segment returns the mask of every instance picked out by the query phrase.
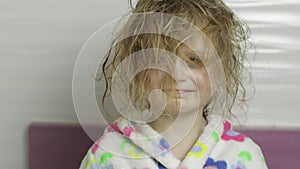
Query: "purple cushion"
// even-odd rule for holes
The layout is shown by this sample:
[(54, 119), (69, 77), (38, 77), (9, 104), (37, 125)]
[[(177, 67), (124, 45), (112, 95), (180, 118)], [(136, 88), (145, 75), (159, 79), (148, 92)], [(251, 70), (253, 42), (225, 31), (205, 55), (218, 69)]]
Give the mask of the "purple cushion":
[(92, 146), (93, 142), (86, 134), (79, 124), (75, 124), (71, 125), (63, 124), (31, 124), (29, 127), (29, 165), (30, 169), (78, 169), (82, 159), (86, 153), (88, 149)]
[(265, 156), (265, 159), (269, 169), (292, 169), (299, 168), (299, 163), (300, 157), (298, 153), (300, 152), (300, 130), (243, 130), (239, 131), (253, 139), (256, 143), (260, 145)]

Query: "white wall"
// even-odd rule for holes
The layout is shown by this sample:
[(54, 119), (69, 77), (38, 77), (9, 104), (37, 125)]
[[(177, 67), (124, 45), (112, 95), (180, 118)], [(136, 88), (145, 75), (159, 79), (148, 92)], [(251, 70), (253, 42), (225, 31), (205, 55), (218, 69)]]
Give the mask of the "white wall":
[(253, 81), (257, 90), (255, 97), (249, 102), (249, 111), (247, 125), (252, 127), (256, 126), (263, 127), (286, 128), (299, 127), (300, 114), (299, 113), (300, 103), (300, 47), (300, 1), (296, 0), (275, 0), (271, 1), (263, 0), (252, 0), (248, 1), (234, 0), (227, 0), (228, 4), (247, 22), (252, 29), (253, 34), (252, 39), (257, 49), (257, 54), (253, 62)]
[(120, 16), (127, 8), (126, 0), (47, 0), (43, 1), (37, 0), (12, 0), (8, 1), (2, 0), (0, 2), (0, 120), (0, 169), (19, 168), (17, 169), (27, 168), (27, 127), (32, 122), (44, 122), (77, 123), (77, 120), (72, 101), (72, 75), (75, 62), (81, 48), (90, 35), (105, 23)]
[[(127, 10), (126, 0), (50, 0), (46, 1), (30, 0), (25, 1), (17, 0), (6, 1), (0, 0), (0, 134), (0, 168), (27, 168), (27, 127), (32, 122), (45, 122), (76, 123), (77, 120), (72, 101), (72, 75), (75, 62), (79, 52), (88, 37), (100, 27), (113, 19), (117, 18)], [(257, 1), (227, 0), (226, 2), (241, 16), (246, 20), (253, 29), (253, 39), (257, 44), (258, 54), (254, 63), (254, 80), (257, 90), (256, 96), (250, 103), (250, 109), (248, 125), (264, 127), (276, 126), (281, 127), (300, 127), (299, 119), (300, 83), (300, 47), (300, 11), (300, 1), (292, 0), (285, 1), (281, 0), (268, 1), (264, 0)]]

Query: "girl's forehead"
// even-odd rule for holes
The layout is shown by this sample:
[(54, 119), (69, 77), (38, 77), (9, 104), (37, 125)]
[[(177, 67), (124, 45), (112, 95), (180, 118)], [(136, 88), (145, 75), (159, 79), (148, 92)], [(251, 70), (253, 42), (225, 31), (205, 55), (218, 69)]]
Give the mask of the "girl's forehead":
[(203, 53), (207, 45), (204, 39), (198, 36), (195, 36), (191, 37), (187, 39), (179, 46), (178, 51), (179, 52), (191, 52), (200, 54)]
[(204, 35), (203, 35), (199, 33), (194, 33), (184, 41), (184, 44), (190, 48), (191, 50), (196, 51), (200, 51), (198, 52), (204, 51), (205, 47), (206, 45), (207, 47), (207, 41)]

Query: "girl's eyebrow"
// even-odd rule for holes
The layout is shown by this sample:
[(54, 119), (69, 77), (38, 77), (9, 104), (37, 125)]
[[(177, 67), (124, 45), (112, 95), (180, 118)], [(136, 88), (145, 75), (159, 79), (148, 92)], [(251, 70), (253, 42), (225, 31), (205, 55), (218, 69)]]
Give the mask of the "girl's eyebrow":
[(185, 52), (188, 54), (189, 54), (197, 56), (201, 56), (202, 52), (201, 51), (197, 51), (189, 50)]
[(201, 54), (205, 51), (202, 49), (197, 49), (195, 50), (191, 50), (196, 54)]

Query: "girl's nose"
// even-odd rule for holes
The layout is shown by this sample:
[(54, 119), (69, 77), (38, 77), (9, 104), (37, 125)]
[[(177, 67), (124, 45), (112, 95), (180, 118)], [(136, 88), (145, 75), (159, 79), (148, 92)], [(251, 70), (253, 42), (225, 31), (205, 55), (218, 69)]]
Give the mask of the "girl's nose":
[(189, 69), (185, 62), (181, 59), (177, 58), (175, 64), (175, 72), (174, 70), (175, 75), (174, 76), (176, 81), (185, 81), (187, 79), (188, 75)]

